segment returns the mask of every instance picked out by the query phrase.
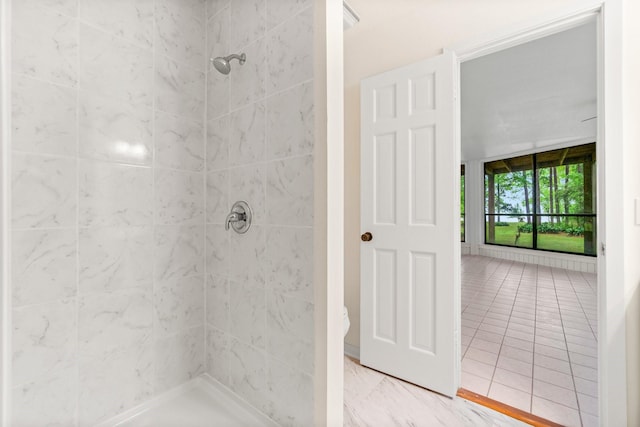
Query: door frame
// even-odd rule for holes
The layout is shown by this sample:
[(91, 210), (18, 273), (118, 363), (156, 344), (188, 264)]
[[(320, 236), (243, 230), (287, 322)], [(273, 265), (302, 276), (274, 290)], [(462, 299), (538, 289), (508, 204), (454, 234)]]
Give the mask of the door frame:
[[(592, 0), (545, 18), (522, 24), (508, 31), (447, 49), (453, 52), (456, 58), (456, 64), (454, 68), (455, 124), (454, 143), (461, 148), (460, 67), (463, 62), (480, 57), (556, 33), (595, 19), (597, 23), (598, 75), (597, 100), (597, 157), (602, 160), (598, 162), (597, 169), (598, 279), (598, 366), (600, 421), (601, 425), (627, 425), (627, 399), (625, 313), (625, 299), (623, 243), (624, 230), (622, 216), (624, 178), (621, 167), (623, 163), (622, 116), (622, 89), (621, 85), (622, 69), (622, 0)], [(461, 317), (460, 300), (455, 307), (458, 322)], [(601, 243), (606, 245), (606, 257), (601, 250)], [(461, 160), (459, 156), (453, 168), (459, 167)], [(458, 373), (461, 368), (461, 360), (457, 357)], [(460, 355), (460, 336), (456, 344)], [(625, 363), (620, 363), (620, 355), (624, 355)], [(459, 278), (455, 286), (462, 289)], [(458, 271), (462, 268), (459, 262), (455, 267)]]
[(0, 426), (9, 426), (10, 406), (11, 344), (11, 318), (10, 314), (11, 300), (10, 277), (10, 208), (11, 195), (10, 190), (11, 175), (10, 166), (11, 108), (11, 77), (10, 66), (11, 44), (11, 0), (0, 0), (0, 240), (0, 382)]

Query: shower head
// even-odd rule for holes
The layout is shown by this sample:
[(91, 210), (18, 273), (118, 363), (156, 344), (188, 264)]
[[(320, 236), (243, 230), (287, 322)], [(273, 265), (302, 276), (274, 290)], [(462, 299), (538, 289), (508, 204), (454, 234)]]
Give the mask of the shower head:
[(243, 53), (239, 55), (237, 54), (232, 54), (228, 56), (224, 57), (218, 57), (211, 59), (211, 61), (216, 69), (221, 73), (226, 75), (230, 73), (231, 68), (230, 64), (230, 60), (234, 59), (238, 59), (240, 65), (244, 64), (246, 60), (246, 55)]

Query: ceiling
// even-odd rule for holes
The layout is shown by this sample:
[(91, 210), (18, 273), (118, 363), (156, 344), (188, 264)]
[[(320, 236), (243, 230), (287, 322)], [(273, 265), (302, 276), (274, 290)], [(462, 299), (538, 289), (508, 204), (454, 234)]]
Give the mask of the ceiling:
[(556, 34), (463, 63), (461, 68), (462, 160), (483, 159), (536, 150), (574, 142), (594, 142), (596, 133), (596, 120), (590, 118), (596, 117), (597, 69), (596, 27), (594, 22)]

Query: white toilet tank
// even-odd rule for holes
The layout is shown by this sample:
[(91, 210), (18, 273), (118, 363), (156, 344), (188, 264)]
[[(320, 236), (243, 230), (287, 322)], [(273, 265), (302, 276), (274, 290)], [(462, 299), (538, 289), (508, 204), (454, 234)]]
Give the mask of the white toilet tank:
[(350, 327), (350, 322), (348, 312), (348, 310), (346, 306), (344, 306), (343, 322), (344, 328), (344, 336), (346, 337)]

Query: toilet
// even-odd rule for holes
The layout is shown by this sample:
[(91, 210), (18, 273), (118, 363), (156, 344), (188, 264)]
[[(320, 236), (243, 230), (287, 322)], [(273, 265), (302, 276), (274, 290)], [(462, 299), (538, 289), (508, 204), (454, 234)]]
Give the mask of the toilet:
[(346, 337), (350, 327), (350, 322), (348, 312), (348, 310), (346, 306), (344, 306), (343, 319), (344, 333), (344, 337)]

